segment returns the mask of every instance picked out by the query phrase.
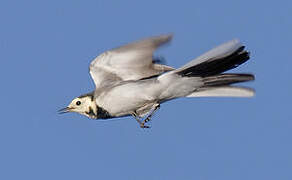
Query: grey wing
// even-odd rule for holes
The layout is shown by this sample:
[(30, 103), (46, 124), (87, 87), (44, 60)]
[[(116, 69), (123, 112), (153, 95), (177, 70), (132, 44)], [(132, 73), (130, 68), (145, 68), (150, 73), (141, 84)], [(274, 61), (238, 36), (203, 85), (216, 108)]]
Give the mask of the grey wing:
[(104, 52), (93, 60), (90, 65), (90, 73), (95, 83), (96, 87), (100, 87), (109, 83), (114, 83), (118, 81), (136, 80), (151, 76), (157, 75), (167, 71), (173, 70), (174, 68), (165, 65), (153, 63), (153, 52), (160, 46), (168, 42), (172, 39), (172, 35), (160, 35), (162, 36), (153, 37), (135, 42)]

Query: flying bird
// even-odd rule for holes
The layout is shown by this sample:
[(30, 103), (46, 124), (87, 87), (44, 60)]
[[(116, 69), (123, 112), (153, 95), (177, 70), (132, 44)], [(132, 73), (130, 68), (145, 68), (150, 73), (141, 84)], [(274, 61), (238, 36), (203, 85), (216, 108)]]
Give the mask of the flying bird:
[(71, 103), (65, 108), (61, 109), (59, 113), (76, 112), (94, 119), (105, 119), (128, 116), (132, 116), (139, 124), (140, 128), (150, 128), (147, 124), (151, 119), (152, 115), (159, 109), (161, 104), (170, 100), (182, 97), (250, 97), (254, 95), (254, 91), (250, 88), (235, 86), (232, 84), (254, 80), (254, 75), (245, 73), (223, 73), (234, 68), (247, 61), (250, 57), (244, 46), (236, 39), (227, 42), (213, 49), (191, 61), (181, 67), (176, 69), (172, 67), (161, 64), (153, 58), (154, 51), (161, 46), (171, 41), (173, 35), (161, 35), (134, 42), (105, 52), (96, 57), (90, 64), (90, 74), (95, 84), (96, 89), (89, 93), (85, 94), (73, 99)]

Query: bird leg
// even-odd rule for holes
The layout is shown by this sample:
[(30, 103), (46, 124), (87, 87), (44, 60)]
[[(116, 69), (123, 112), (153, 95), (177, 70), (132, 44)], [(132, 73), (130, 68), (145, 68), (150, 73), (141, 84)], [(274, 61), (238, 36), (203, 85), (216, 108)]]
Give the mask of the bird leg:
[(146, 120), (144, 120), (142, 123), (136, 112), (135, 112), (133, 113), (132, 114), (132, 115), (136, 120), (139, 124), (141, 128), (151, 128), (148, 126), (146, 126), (144, 121)]
[(136, 120), (139, 124), (141, 128), (149, 128), (151, 127), (144, 124), (148, 122), (151, 120), (151, 119), (154, 113), (160, 108), (160, 104), (156, 104), (151, 113), (142, 121), (139, 117), (136, 112), (133, 112), (132, 115)]
[(156, 105), (150, 114), (146, 117), (142, 123), (144, 123), (144, 124), (150, 121), (154, 113), (160, 108), (160, 104), (156, 104)]

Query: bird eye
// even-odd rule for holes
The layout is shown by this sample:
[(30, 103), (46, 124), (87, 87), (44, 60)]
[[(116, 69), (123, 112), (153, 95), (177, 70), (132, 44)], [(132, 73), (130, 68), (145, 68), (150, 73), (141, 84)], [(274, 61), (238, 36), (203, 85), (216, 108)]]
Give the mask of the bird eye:
[(81, 101), (77, 101), (76, 104), (78, 107), (81, 103)]

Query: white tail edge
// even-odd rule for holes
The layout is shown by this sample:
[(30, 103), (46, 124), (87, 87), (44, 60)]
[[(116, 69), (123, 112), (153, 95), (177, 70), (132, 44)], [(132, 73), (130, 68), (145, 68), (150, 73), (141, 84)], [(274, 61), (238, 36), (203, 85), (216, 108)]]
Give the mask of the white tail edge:
[(253, 89), (244, 87), (225, 86), (221, 86), (223, 87), (209, 87), (192, 93), (185, 97), (250, 97), (254, 96), (255, 93)]

